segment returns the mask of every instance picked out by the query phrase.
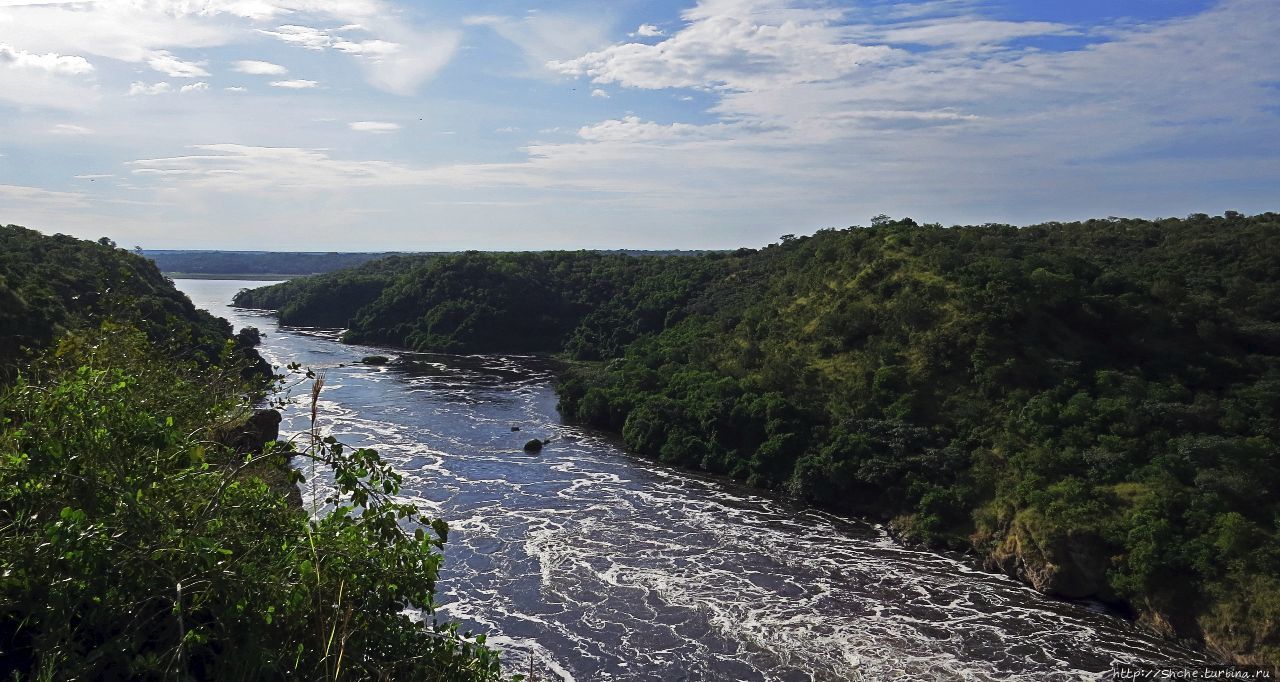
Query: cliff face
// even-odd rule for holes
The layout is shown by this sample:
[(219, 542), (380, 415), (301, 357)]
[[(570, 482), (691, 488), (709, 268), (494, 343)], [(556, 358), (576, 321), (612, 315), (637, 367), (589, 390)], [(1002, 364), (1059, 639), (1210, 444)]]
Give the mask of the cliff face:
[(985, 558), (984, 565), (987, 570), (1008, 575), (1027, 583), (1044, 594), (1072, 599), (1089, 598), (1114, 598), (1105, 578), (1110, 559), (1110, 553), (1100, 538), (1085, 534), (1070, 534), (1060, 537), (1037, 537), (1032, 525), (1020, 517), (1015, 519), (1006, 536)]
[(221, 438), (220, 441), (240, 453), (250, 453), (261, 454), (268, 442), (278, 440), (279, 434), (279, 426), (282, 421), (282, 415), (275, 409), (256, 410), (247, 420)]
[(1227, 595), (1218, 600), (1207, 603), (1182, 595), (1167, 595), (1162, 598), (1147, 598), (1135, 603), (1126, 603), (1119, 599), (1106, 578), (1116, 550), (1094, 534), (1072, 534), (1048, 538), (1038, 531), (1035, 519), (1021, 514), (1013, 520), (999, 541), (974, 542), (988, 548), (982, 563), (986, 570), (1010, 576), (1047, 595), (1069, 599), (1095, 599), (1126, 606), (1143, 626), (1164, 637), (1202, 643), (1205, 649), (1222, 661), (1238, 665), (1268, 667), (1279, 673), (1280, 647), (1280, 614), (1249, 613), (1257, 608), (1248, 595)]

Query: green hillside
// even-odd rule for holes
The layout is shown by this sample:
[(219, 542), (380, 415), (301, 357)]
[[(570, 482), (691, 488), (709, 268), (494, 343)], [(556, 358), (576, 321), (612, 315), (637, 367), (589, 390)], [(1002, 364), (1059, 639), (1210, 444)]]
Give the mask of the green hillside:
[[(232, 330), (229, 323), (197, 308), (166, 279), (151, 261), (119, 249), (106, 238), (94, 243), (63, 235), (45, 236), (33, 230), (10, 225), (0, 227), (0, 379), (11, 377), (19, 363), (33, 352), (47, 347), (68, 330), (89, 328), (109, 319), (124, 320), (144, 331), (151, 342), (164, 345), (175, 354), (209, 364), (218, 359)], [(269, 368), (257, 366), (257, 371), (269, 375)]]
[[(879, 218), (872, 227), (822, 231), (758, 249), (680, 259), (618, 259), (596, 253), (462, 254), (383, 273), (353, 297), (343, 297), (341, 283), (364, 276), (355, 271), (288, 283), (298, 298), (279, 286), (241, 294), (238, 303), (290, 310), (288, 323), (348, 326), (347, 340), (443, 351), (557, 351), (581, 361), (559, 383), (564, 417), (620, 432), (631, 449), (669, 463), (720, 473), (835, 510), (883, 517), (903, 539), (974, 551), (990, 569), (1009, 573), (1050, 594), (1113, 600), (1167, 633), (1199, 638), (1224, 658), (1280, 664), (1280, 253), (1280, 216), (1228, 214), (1156, 221), (1114, 219), (1018, 228), (996, 225), (945, 228)], [(342, 312), (337, 318), (308, 317), (297, 302)]]
[[(498, 654), (432, 615), (447, 526), (393, 500), (401, 479), (371, 450), (345, 448), (332, 437), (278, 444), (279, 413), (254, 407), (274, 379), (252, 348), (258, 334), (250, 329), (233, 338), (229, 323), (198, 310), (147, 260), (114, 247), (108, 240), (89, 242), (9, 226), (0, 228), (0, 453), (0, 675), (11, 680), (240, 680), (327, 679), (498, 680)], [(314, 514), (302, 509), (290, 458), (310, 459), (335, 481), (334, 511)], [(294, 366), (295, 381), (310, 376)]]

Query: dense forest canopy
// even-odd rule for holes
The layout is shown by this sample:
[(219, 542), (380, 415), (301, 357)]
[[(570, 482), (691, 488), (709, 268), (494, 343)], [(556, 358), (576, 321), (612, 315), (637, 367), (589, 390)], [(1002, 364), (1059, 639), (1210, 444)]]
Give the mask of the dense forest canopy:
[[(578, 252), (504, 253), (469, 252), (444, 256), (430, 255), (395, 256), (341, 271), (240, 292), (234, 301), (240, 306), (277, 310), (281, 323), (306, 326), (349, 327), (347, 341), (391, 344), (422, 350), (482, 352), (487, 351), (557, 351), (569, 344), (579, 357), (596, 358), (614, 354), (637, 335), (661, 330), (666, 313), (681, 304), (712, 274), (706, 263), (719, 260), (723, 254), (700, 253), (684, 258), (668, 257), (682, 252)], [(573, 332), (582, 338), (568, 339)]]
[(990, 567), (1020, 577), (1047, 593), (1122, 602), (1166, 632), (1199, 637), (1225, 658), (1280, 663), (1280, 215), (1228, 214), (1156, 221), (1111, 219), (1016, 228), (999, 224), (950, 228), (879, 218), (870, 226), (785, 237), (768, 247), (680, 259), (623, 258), (592, 252), (468, 253), (425, 260), (395, 259), (239, 294), (237, 304), (281, 310), (282, 323), (347, 327), (346, 340), (428, 351), (555, 351), (579, 361), (563, 376), (559, 388), (564, 417), (620, 432), (630, 448), (665, 462), (720, 473), (833, 509), (884, 517), (905, 539), (976, 551)]
[[(401, 478), (372, 450), (346, 448), (331, 436), (294, 445), (276, 442), (279, 413), (255, 409), (250, 396), (260, 396), (275, 378), (254, 351), (256, 329), (232, 336), (229, 323), (197, 309), (146, 259), (120, 249), (105, 238), (96, 243), (9, 226), (0, 228), (0, 453), (0, 674), (7, 679), (331, 679), (493, 680), (500, 677), (497, 653), (451, 624), (433, 620), (435, 589), (448, 529), (442, 520), (422, 518), (414, 507), (394, 501)], [(287, 463), (293, 457), (311, 458), (334, 479), (333, 511), (313, 514), (302, 508), (296, 485), (302, 475)]]
[(204, 250), (149, 250), (137, 249), (135, 253), (154, 261), (162, 272), (195, 275), (303, 275), (324, 273), (355, 266), (395, 254), (388, 252), (374, 253), (232, 251)]
[[(327, 252), (222, 251), (216, 250), (152, 250), (134, 249), (136, 253), (154, 261), (162, 272), (176, 275), (199, 276), (233, 275), (239, 278), (258, 276), (273, 278), (326, 273), (357, 266), (370, 261), (396, 256), (412, 255), (422, 259), (448, 254), (444, 252), (418, 252), (411, 254), (400, 252), (365, 253)], [(619, 255), (698, 255), (705, 252), (682, 250), (650, 251), (622, 249), (604, 252)]]
[(169, 346), (175, 352), (207, 364), (217, 359), (232, 331), (229, 323), (195, 307), (186, 296), (177, 291), (151, 261), (117, 248), (109, 239), (90, 242), (63, 235), (45, 236), (35, 231), (10, 224), (0, 227), (0, 378), (11, 376), (15, 368), (28, 352), (48, 347), (68, 330), (91, 327), (107, 319), (127, 320), (144, 331), (152, 342)]

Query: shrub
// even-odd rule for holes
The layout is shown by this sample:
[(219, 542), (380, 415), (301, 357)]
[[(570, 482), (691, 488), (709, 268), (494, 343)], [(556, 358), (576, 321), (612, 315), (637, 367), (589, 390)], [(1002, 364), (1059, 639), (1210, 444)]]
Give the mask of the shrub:
[[(69, 335), (0, 397), (0, 667), (28, 676), (64, 679), (179, 678), (212, 679), (498, 679), (498, 654), (432, 617), (434, 592), (448, 527), (441, 521), (418, 518), (415, 508), (393, 501), (401, 479), (370, 449), (349, 450), (332, 438), (317, 438), (299, 453), (271, 443), (260, 453), (239, 454), (217, 443), (214, 435), (248, 414), (239, 372), (165, 358), (135, 329), (108, 325), (99, 331)], [(330, 468), (336, 484), (326, 514), (308, 514), (252, 473), (257, 466), (286, 467), (288, 455), (306, 456)]]

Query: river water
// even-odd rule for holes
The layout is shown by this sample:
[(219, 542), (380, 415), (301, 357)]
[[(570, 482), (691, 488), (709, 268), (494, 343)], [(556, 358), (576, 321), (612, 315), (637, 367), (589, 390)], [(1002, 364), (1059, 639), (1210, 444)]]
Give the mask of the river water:
[[(228, 307), (234, 292), (266, 282), (179, 280), (176, 284), (198, 305), (240, 326), (253, 325), (265, 332), (261, 352), (274, 365), (297, 361), (327, 376), (319, 410), (325, 429), (350, 445), (374, 447), (404, 474), (403, 496), (451, 525), (439, 590), (442, 615), (488, 634), (514, 672), (535, 668), (539, 680), (1044, 680), (1109, 679), (1112, 666), (1121, 663), (1203, 663), (1202, 655), (1170, 644), (1094, 607), (1049, 599), (1010, 579), (980, 572), (969, 560), (899, 547), (877, 526), (792, 506), (724, 481), (675, 470), (630, 455), (612, 438), (560, 422), (549, 363), (534, 357), (417, 355), (418, 369), (353, 365), (366, 354), (404, 355), (395, 351), (340, 344), (333, 331), (279, 327), (272, 314)], [(286, 412), (284, 434), (306, 430), (301, 407)], [(522, 453), (523, 442), (533, 437), (554, 439), (537, 457)]]

